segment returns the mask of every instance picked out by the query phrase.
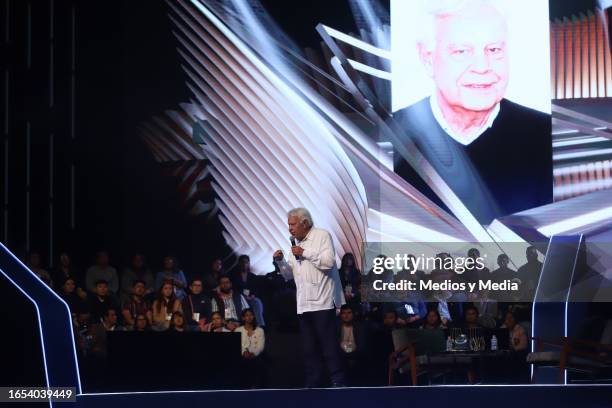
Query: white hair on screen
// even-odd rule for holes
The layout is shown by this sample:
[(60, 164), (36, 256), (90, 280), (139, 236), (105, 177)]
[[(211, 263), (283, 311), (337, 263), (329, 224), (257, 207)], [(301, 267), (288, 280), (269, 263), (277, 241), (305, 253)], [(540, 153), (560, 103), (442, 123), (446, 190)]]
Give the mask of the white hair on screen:
[(417, 42), (429, 48), (432, 46), (435, 39), (435, 24), (437, 20), (449, 17), (472, 5), (485, 5), (493, 7), (503, 16), (507, 19), (510, 17), (510, 13), (509, 0), (420, 0), (420, 9), (422, 14), (415, 20), (418, 26), (418, 31)]

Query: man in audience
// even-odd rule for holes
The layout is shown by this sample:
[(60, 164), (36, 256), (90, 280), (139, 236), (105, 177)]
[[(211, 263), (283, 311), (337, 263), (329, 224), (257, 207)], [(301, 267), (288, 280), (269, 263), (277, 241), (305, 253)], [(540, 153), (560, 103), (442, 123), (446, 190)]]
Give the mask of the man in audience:
[(224, 268), (223, 261), (219, 258), (215, 258), (211, 264), (211, 268), (209, 272), (204, 275), (204, 280), (203, 282), (205, 291), (211, 294), (217, 289), (219, 276), (223, 275)]
[(232, 290), (232, 284), (230, 279), (227, 275), (223, 275), (218, 278), (218, 288), (215, 292), (211, 304), (212, 308), (211, 309), (212, 312), (220, 312), (226, 323), (227, 328), (232, 331), (239, 326), (239, 323), (242, 310), (249, 307), (248, 303), (242, 294)]
[(147, 317), (149, 324), (152, 324), (152, 313), (151, 309), (144, 298), (145, 292), (145, 282), (140, 280), (134, 280), (132, 287), (132, 292), (129, 300), (123, 303), (122, 311), (122, 315), (126, 325), (130, 328), (133, 328), (135, 324), (135, 320), (138, 315), (143, 315)]
[(479, 313), (477, 308), (473, 305), (469, 305), (464, 308), (464, 321), (461, 326), (461, 328), (466, 329), (477, 329), (482, 327), (479, 322)]
[(543, 264), (543, 263), (538, 260), (538, 254), (537, 249), (533, 246), (529, 246), (526, 250), (527, 263), (520, 267), (517, 272), (518, 277), (522, 282), (521, 288), (530, 292), (528, 293), (534, 294)]
[(101, 249), (96, 256), (96, 263), (87, 270), (86, 275), (86, 289), (93, 292), (96, 282), (103, 280), (107, 282), (110, 291), (114, 294), (118, 293), (119, 286), (119, 282), (116, 269), (109, 264), (109, 256), (107, 251)]
[(88, 297), (88, 308), (91, 314), (91, 318), (93, 322), (98, 323), (108, 309), (118, 309), (116, 300), (109, 292), (108, 282), (104, 280), (97, 280), (93, 287), (93, 295)]
[(189, 288), (189, 293), (183, 301), (182, 308), (187, 325), (196, 327), (198, 326), (202, 326), (209, 321), (211, 313), (211, 301), (210, 297), (203, 293), (203, 283), (200, 278), (196, 278), (191, 281)]
[(91, 353), (99, 357), (105, 357), (107, 353), (107, 337), (106, 333), (110, 331), (123, 331), (124, 329), (122, 326), (118, 325), (118, 318), (117, 309), (113, 308), (108, 308), (104, 313), (101, 322), (93, 326), (91, 332), (92, 336), (91, 345)]
[(255, 316), (258, 326), (265, 327), (265, 323), (263, 313), (263, 304), (261, 300), (258, 296), (259, 292), (259, 287), (256, 275), (250, 271), (250, 259), (248, 255), (241, 255), (238, 259), (238, 266), (231, 276), (233, 290), (243, 294)]
[(340, 346), (341, 350), (346, 362), (349, 380), (352, 385), (360, 385), (362, 377), (361, 372), (362, 368), (361, 363), (365, 355), (367, 347), (367, 340), (366, 331), (362, 324), (355, 320), (353, 310), (350, 306), (345, 304), (341, 307), (340, 314), (339, 336)]
[(152, 272), (146, 265), (144, 256), (140, 254), (135, 254), (131, 260), (131, 265), (124, 270), (121, 279), (121, 296), (123, 301), (127, 300), (131, 297), (133, 284), (136, 281), (140, 281), (144, 282), (145, 288), (144, 295), (145, 297), (153, 293), (154, 293), (154, 278)]

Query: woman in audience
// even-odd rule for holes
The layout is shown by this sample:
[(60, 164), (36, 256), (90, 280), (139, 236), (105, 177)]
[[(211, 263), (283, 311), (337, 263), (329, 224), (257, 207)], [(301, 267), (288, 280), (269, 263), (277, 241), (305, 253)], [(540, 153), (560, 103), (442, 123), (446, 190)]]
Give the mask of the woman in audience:
[(156, 275), (156, 288), (159, 289), (164, 282), (169, 281), (173, 284), (173, 290), (177, 299), (181, 302), (186, 296), (186, 288), (188, 284), (185, 276), (182, 270), (179, 269), (177, 260), (174, 257), (168, 256), (163, 259), (163, 269)]
[(443, 323), (440, 315), (438, 309), (430, 309), (427, 313), (423, 325), (420, 326), (421, 329), (444, 329), (447, 327)]
[(172, 315), (172, 317), (170, 323), (169, 331), (182, 332), (188, 331), (186, 326), (183, 313), (180, 311), (175, 311)]
[(71, 313), (76, 313), (83, 308), (84, 304), (83, 300), (77, 295), (76, 290), (76, 284), (74, 278), (68, 277), (62, 281), (62, 285), (59, 292), (60, 297), (67, 303)]
[(174, 286), (172, 282), (163, 282), (156, 299), (153, 303), (153, 330), (158, 331), (168, 330), (172, 314), (177, 311), (181, 311), (181, 303), (177, 298), (174, 292)]
[(133, 329), (133, 331), (141, 332), (145, 332), (150, 330), (149, 324), (147, 316), (142, 314), (138, 314), (135, 318), (135, 323)]
[(243, 371), (242, 382), (243, 387), (254, 388), (261, 384), (262, 372), (261, 360), (260, 356), (264, 349), (265, 345), (265, 335), (263, 329), (257, 326), (257, 322), (254, 314), (251, 309), (244, 309), (241, 315), (243, 325), (234, 330), (241, 333)]
[(211, 316), (211, 321), (205, 326), (204, 331), (211, 332), (231, 332), (225, 326), (225, 322), (221, 313), (217, 312), (213, 312)]
[(359, 289), (361, 284), (361, 272), (357, 269), (354, 256), (352, 253), (345, 253), (342, 258), (339, 273), (342, 285), (345, 295), (347, 303), (351, 304), (360, 302), (360, 293)]

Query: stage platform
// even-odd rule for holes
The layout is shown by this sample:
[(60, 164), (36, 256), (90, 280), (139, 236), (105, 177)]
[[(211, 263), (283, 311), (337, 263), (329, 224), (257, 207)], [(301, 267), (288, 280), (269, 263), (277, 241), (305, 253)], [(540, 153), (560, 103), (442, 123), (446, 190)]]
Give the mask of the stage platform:
[(197, 391), (101, 394), (85, 394), (78, 397), (76, 406), (89, 408), (126, 407), (210, 407), (214, 406), (231, 407), (278, 407), (314, 408), (330, 407), (363, 408), (384, 407), (392, 408), (421, 407), (447, 407), (451, 408), (472, 407), (543, 407), (547, 408), (568, 407), (586, 407), (608, 408), (612, 406), (612, 385), (574, 385), (478, 386), (435, 386), (321, 389), (267, 390), (222, 391)]

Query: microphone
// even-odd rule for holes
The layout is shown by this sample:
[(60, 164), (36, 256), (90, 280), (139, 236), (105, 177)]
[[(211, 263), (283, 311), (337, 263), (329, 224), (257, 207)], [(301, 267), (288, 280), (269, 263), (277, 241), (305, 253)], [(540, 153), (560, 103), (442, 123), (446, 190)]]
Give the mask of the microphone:
[[(290, 242), (292, 246), (296, 246), (296, 241), (294, 237), (292, 235), (290, 238)], [(296, 255), (294, 255), (296, 260), (300, 260), (300, 256)]]

